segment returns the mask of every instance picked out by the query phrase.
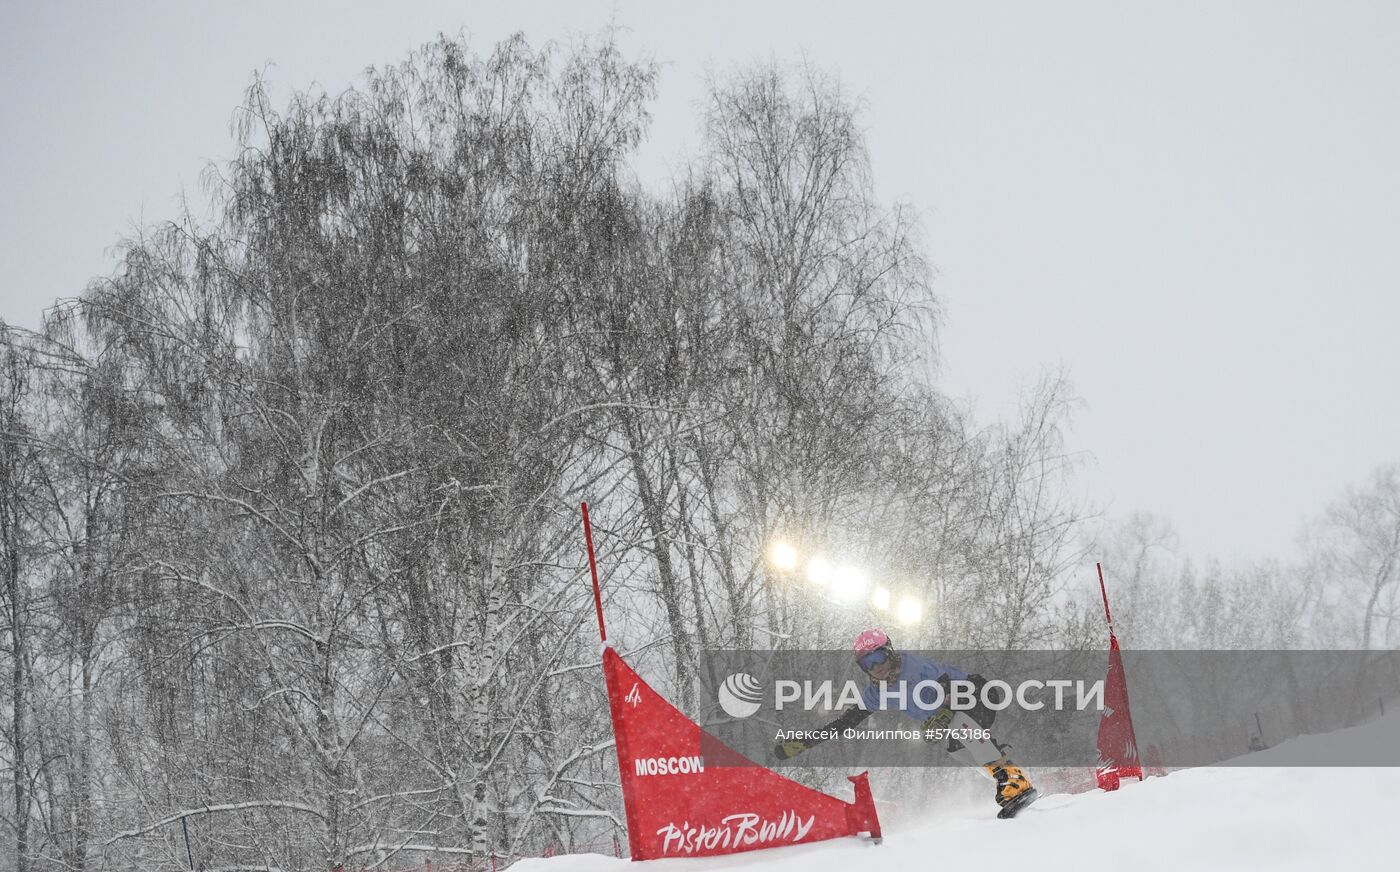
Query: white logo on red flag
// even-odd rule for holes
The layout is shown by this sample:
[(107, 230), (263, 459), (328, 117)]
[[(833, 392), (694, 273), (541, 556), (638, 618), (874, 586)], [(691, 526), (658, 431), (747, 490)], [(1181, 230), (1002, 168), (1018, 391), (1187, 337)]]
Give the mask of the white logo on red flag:
[(704, 773), (704, 757), (696, 756), (666, 757), (640, 757), (635, 760), (635, 773), (639, 776), (655, 775)]
[(775, 842), (800, 842), (812, 828), (815, 818), (811, 814), (801, 819), (796, 812), (790, 810), (783, 813), (777, 820), (765, 819), (755, 813), (738, 813), (728, 815), (722, 819), (719, 826), (692, 825), (687, 821), (678, 826), (672, 822), (657, 830), (657, 835), (663, 837), (662, 854), (685, 853), (708, 852), (769, 846)]

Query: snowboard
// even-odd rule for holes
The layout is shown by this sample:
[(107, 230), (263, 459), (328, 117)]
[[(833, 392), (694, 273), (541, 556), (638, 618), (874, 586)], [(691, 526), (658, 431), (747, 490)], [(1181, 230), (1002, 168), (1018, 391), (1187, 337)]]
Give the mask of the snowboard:
[(998, 819), (1010, 819), (1015, 817), (1019, 812), (1039, 798), (1035, 788), (1030, 788), (1017, 796), (1001, 808), (997, 815)]

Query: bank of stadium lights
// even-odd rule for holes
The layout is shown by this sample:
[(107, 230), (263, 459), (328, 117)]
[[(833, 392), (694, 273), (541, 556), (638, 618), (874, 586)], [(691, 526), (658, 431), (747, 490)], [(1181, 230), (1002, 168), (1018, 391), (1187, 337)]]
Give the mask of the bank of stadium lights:
[(770, 562), (779, 570), (787, 572), (794, 570), (798, 563), (798, 555), (796, 549), (786, 542), (775, 542), (770, 546), (768, 554)]
[(917, 624), (922, 620), (922, 606), (920, 602), (910, 597), (902, 597), (896, 609), (896, 619), (901, 625), (910, 626)]
[(833, 574), (830, 590), (832, 596), (839, 602), (848, 603), (858, 600), (869, 587), (869, 579), (864, 571), (856, 567), (847, 565), (837, 568)]
[(906, 596), (900, 597), (897, 602), (891, 591), (882, 586), (871, 587), (870, 577), (863, 569), (850, 565), (834, 565), (821, 555), (815, 555), (803, 561), (797, 549), (787, 542), (776, 541), (767, 548), (767, 560), (773, 568), (785, 574), (799, 572), (811, 586), (825, 590), (826, 598), (841, 604), (854, 604), (869, 592), (868, 603), (873, 610), (892, 613), (895, 621), (904, 626), (917, 625), (923, 618), (923, 609), (919, 600)]
[(817, 556), (808, 560), (805, 573), (808, 581), (815, 586), (825, 587), (833, 582), (835, 575), (835, 570), (824, 558)]

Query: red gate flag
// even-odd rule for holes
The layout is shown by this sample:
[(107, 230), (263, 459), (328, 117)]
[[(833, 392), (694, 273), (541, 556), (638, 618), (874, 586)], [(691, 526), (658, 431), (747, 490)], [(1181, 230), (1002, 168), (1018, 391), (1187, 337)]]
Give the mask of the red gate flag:
[(881, 832), (866, 773), (849, 777), (855, 787), (855, 803), (848, 803), (794, 782), (743, 757), (700, 728), (653, 689), (608, 645), (603, 660), (616, 745), (632, 860), (724, 854), (827, 839), (868, 832), (878, 840)]
[(1131, 777), (1143, 778), (1130, 710), (1126, 677), (1117, 637), (1111, 633), (1108, 671), (1104, 695), (1105, 711), (1101, 717), (1097, 740), (1099, 759), (1097, 774), (1099, 786), (1106, 790), (1118, 789), (1120, 778)]

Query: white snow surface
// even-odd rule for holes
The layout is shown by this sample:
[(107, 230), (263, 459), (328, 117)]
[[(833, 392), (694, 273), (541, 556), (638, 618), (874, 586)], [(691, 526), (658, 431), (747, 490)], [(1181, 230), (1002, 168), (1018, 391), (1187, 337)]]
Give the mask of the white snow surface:
[[(1297, 759), (1300, 753), (1341, 742), (1376, 747), (1394, 742), (1400, 717), (1391, 713), (1385, 719), (1321, 736), (1306, 736), (1250, 756), (1249, 766), (1218, 766), (1176, 771), (1167, 776), (1127, 782), (1117, 791), (1043, 796), (1014, 820), (997, 820), (992, 801), (942, 811), (894, 830), (886, 826), (882, 845), (865, 838), (850, 838), (715, 857), (648, 860), (647, 872), (704, 872), (708, 870), (744, 869), (756, 872), (854, 872), (875, 866), (899, 872), (931, 870), (1023, 869), (1041, 872), (1064, 870), (1253, 870), (1400, 869), (1400, 826), (1394, 799), (1400, 795), (1400, 767), (1278, 767), (1268, 762)], [(511, 872), (622, 872), (630, 861), (596, 854), (579, 854), (518, 861)]]

